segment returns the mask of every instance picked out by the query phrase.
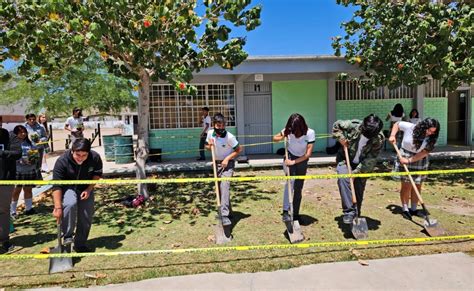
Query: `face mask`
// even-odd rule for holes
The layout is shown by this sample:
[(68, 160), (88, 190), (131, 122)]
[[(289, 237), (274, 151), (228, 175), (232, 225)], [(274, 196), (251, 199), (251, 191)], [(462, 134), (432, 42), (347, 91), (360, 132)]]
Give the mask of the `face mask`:
[(215, 133), (220, 137), (225, 137), (226, 133), (226, 130), (224, 129), (215, 129)]

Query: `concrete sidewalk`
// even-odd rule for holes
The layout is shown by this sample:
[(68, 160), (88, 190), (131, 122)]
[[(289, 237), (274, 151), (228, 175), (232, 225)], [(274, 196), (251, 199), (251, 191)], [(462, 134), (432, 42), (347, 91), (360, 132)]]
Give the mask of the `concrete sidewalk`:
[[(466, 254), (460, 253), (451, 253), (449, 254), (442, 254), (373, 260), (368, 260), (369, 266), (363, 266), (355, 261), (309, 265), (291, 269), (271, 272), (246, 273), (236, 274), (212, 273), (152, 279), (130, 283), (91, 287), (95, 290), (208, 290), (473, 290), (474, 282), (474, 258)], [(46, 288), (40, 290), (65, 290), (61, 288)], [(91, 290), (91, 288), (73, 289), (76, 290)]]

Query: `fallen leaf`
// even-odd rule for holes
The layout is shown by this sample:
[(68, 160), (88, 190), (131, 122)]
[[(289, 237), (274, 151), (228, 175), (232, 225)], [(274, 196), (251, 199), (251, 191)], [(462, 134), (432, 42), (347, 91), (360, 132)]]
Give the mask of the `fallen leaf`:
[(211, 242), (215, 242), (215, 235), (209, 235), (207, 238), (208, 241)]
[(164, 224), (169, 224), (173, 221), (171, 220), (166, 220), (168, 221), (163, 221)]
[(87, 278), (93, 279), (97, 279), (97, 278), (94, 274), (90, 274), (86, 273), (83, 275)]
[(172, 247), (176, 248), (180, 246), (180, 243), (174, 243), (173, 242)]
[(369, 266), (369, 263), (367, 261), (359, 259), (358, 262), (360, 265), (365, 266)]
[(465, 224), (465, 222), (460, 220), (456, 221), (461, 224)]
[(352, 255), (353, 255), (358, 258), (358, 257), (362, 257), (363, 256), (362, 253), (361, 254), (358, 250), (354, 249), (351, 249), (350, 251)]
[(158, 228), (163, 231), (166, 230), (166, 229), (167, 228), (163, 227)]
[(103, 273), (96, 273), (96, 278), (106, 278), (107, 276), (107, 274)]
[(49, 254), (50, 252), (50, 248), (48, 247), (44, 247), (44, 248), (40, 250), (40, 254)]
[(197, 208), (193, 208), (192, 210), (192, 214), (195, 215), (199, 215), (200, 214), (200, 210)]

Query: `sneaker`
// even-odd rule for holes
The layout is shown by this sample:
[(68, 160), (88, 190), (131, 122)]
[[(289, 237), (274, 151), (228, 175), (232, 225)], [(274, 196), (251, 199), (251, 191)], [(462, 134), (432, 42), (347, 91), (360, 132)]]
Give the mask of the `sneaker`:
[(63, 240), (63, 245), (66, 246), (72, 245), (73, 241), (73, 238), (71, 237), (65, 237)]
[(354, 219), (354, 214), (352, 213), (346, 213), (345, 215), (344, 213), (343, 219), (343, 223), (346, 224), (352, 224), (352, 223)]
[(195, 159), (198, 161), (205, 161), (205, 158), (197, 158), (199, 159)]
[(32, 208), (28, 210), (25, 210), (24, 214), (27, 215), (31, 215), (36, 214), (36, 212), (34, 208)]
[(408, 220), (412, 220), (412, 216), (409, 211), (403, 211), (402, 214), (403, 218), (407, 219)]
[(283, 211), (282, 217), (282, 221), (285, 222), (291, 222), (291, 216), (290, 216), (288, 211)]
[(15, 212), (16, 213), (11, 213), (10, 216), (12, 219), (12, 220), (16, 220), (18, 217), (17, 213)]
[(88, 253), (93, 252), (93, 250), (86, 246), (74, 246), (74, 248), (73, 248), (76, 253)]
[(12, 252), (15, 248), (15, 246), (8, 241), (7, 241), (3, 243), (2, 244), (0, 247), (0, 254), (4, 254)]
[(228, 219), (230, 218), (226, 216), (222, 216), (222, 224), (223, 226), (227, 226), (232, 224), (230, 219)]

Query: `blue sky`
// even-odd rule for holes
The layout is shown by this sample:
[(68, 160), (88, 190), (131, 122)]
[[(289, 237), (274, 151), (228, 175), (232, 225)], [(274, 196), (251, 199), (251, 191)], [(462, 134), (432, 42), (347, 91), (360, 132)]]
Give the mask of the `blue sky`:
[(331, 36), (343, 35), (343, 31), (340, 27), (341, 22), (350, 20), (352, 15), (355, 10), (354, 7), (346, 7), (336, 4), (336, 0), (253, 0), (251, 5), (262, 4), (263, 8), (261, 17), (262, 23), (256, 30), (252, 31), (247, 34), (247, 43), (245, 49), (251, 56), (272, 55), (332, 55), (333, 51), (331, 45)]

